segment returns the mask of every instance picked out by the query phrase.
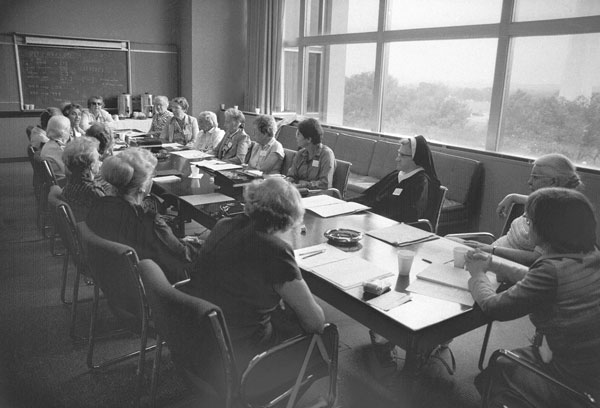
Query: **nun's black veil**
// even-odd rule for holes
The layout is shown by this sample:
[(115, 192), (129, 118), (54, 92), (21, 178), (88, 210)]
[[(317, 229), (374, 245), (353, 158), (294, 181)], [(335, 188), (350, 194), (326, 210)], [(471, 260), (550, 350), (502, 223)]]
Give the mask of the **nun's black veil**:
[(423, 135), (419, 135), (415, 137), (416, 142), (416, 146), (415, 151), (413, 156), (413, 160), (417, 165), (422, 167), (427, 174), (434, 180), (439, 181), (434, 165), (432, 156), (431, 151), (426, 140)]

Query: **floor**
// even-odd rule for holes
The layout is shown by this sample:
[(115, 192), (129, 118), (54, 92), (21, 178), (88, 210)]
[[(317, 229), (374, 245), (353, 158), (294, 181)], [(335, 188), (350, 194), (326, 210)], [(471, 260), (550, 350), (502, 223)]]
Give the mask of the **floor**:
[[(133, 406), (133, 386), (134, 362), (129, 362), (99, 373), (90, 374), (85, 364), (86, 345), (82, 342), (73, 342), (68, 335), (69, 309), (59, 301), (59, 286), (62, 258), (50, 255), (48, 240), (43, 239), (35, 224), (35, 202), (31, 185), (32, 172), (29, 163), (0, 163), (0, 334), (0, 406), (12, 408), (23, 407), (110, 407)], [(322, 302), (326, 312), (327, 320), (336, 324), (340, 332), (339, 362), (340, 366), (338, 407), (356, 408), (419, 407), (478, 407), (481, 401), (473, 385), (483, 333), (483, 328), (454, 339), (450, 346), (456, 358), (458, 368), (453, 376), (444, 375), (441, 369), (439, 377), (409, 376), (399, 371), (389, 372), (381, 368), (374, 360), (369, 344), (368, 329)], [(533, 327), (525, 317), (516, 321), (494, 324), (489, 349), (517, 347), (527, 343)], [(175, 374), (172, 366), (167, 364), (161, 376), (158, 406), (167, 406), (186, 396), (187, 391)], [(136, 346), (134, 337), (103, 342), (101, 355)], [(80, 333), (85, 333), (90, 305), (83, 304), (77, 323)], [(82, 296), (90, 296), (92, 288), (81, 284)], [(141, 406), (148, 406), (147, 391)]]

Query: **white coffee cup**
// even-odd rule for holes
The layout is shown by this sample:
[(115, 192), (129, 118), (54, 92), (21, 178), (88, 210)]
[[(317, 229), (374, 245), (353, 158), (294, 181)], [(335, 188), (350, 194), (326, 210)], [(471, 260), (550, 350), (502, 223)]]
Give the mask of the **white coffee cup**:
[(198, 178), (199, 176), (199, 169), (196, 164), (192, 164), (191, 166), (190, 164), (190, 177)]
[(398, 250), (397, 254), (398, 262), (398, 276), (395, 288), (396, 292), (404, 288), (407, 280), (405, 278), (409, 276), (411, 270), (415, 252), (408, 250)]
[(260, 108), (255, 108), (254, 111), (256, 114), (260, 114)]
[(465, 257), (467, 253), (469, 250), (469, 248), (463, 247), (456, 247), (453, 249), (454, 267), (457, 268), (464, 268), (465, 264)]

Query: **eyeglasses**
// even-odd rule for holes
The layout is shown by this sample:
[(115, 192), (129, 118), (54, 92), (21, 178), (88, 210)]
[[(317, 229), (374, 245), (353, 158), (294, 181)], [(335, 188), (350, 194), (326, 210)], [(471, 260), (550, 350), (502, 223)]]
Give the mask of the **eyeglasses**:
[(408, 157), (412, 158), (412, 155), (411, 154), (399, 153), (397, 154), (401, 157)]
[(90, 105), (98, 105), (100, 106), (104, 103), (100, 102), (91, 102)]
[(553, 176), (541, 174), (530, 174), (530, 178), (533, 179), (551, 178), (555, 177)]
[(529, 217), (528, 218), (527, 214), (523, 214), (523, 218), (525, 219), (526, 225), (530, 226), (531, 225), (531, 221)]

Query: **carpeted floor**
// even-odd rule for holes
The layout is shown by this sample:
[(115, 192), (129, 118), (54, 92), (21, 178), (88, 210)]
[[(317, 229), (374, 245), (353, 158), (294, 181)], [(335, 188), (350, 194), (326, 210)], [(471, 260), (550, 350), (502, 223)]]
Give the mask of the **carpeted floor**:
[[(51, 256), (48, 241), (43, 239), (35, 224), (35, 203), (31, 182), (32, 172), (28, 163), (0, 164), (0, 407), (16, 408), (27, 407), (133, 407), (135, 362), (129, 361), (95, 374), (89, 373), (85, 364), (86, 344), (72, 341), (68, 334), (70, 311), (59, 299), (62, 258)], [(455, 339), (450, 345), (457, 359), (457, 373), (453, 376), (440, 376), (437, 381), (420, 376), (412, 377), (400, 373), (386, 373), (374, 362), (369, 347), (368, 329), (322, 302), (328, 319), (339, 327), (340, 334), (339, 361), (340, 365), (338, 406), (348, 408), (411, 407), (479, 407), (480, 401), (473, 384), (483, 333), (483, 328)], [(527, 318), (507, 323), (495, 323), (489, 349), (516, 347), (525, 344), (533, 331)], [(170, 364), (166, 362), (163, 366), (159, 388), (158, 406), (167, 406), (186, 397), (188, 393)], [(133, 349), (138, 345), (135, 337), (122, 337), (98, 342), (98, 358)], [(79, 334), (84, 335), (89, 321), (90, 303), (81, 305), (77, 322)], [(80, 297), (91, 297), (91, 287), (81, 284)], [(102, 319), (108, 327), (113, 323), (107, 310), (102, 309)], [(148, 386), (141, 404), (148, 407)], [(150, 369), (153, 356), (152, 352), (147, 361)]]

